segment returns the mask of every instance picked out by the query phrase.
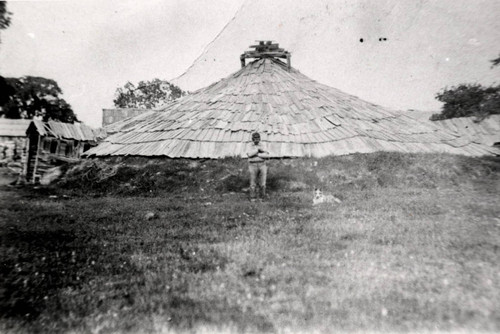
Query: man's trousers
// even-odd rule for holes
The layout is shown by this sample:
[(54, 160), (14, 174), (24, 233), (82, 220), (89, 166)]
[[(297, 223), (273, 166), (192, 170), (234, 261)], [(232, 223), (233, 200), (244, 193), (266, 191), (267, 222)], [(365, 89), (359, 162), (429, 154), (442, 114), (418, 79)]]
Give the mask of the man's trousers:
[(255, 162), (249, 163), (250, 183), (250, 193), (251, 197), (255, 197), (256, 186), (258, 181), (259, 186), (263, 195), (265, 195), (266, 184), (267, 172), (267, 167), (265, 162)]

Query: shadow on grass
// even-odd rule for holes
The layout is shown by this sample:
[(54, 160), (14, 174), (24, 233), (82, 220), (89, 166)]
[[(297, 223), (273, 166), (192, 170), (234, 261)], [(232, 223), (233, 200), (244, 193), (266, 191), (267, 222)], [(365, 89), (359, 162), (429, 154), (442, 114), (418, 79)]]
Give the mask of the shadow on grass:
[(54, 298), (60, 288), (65, 287), (75, 288), (81, 286), (82, 282), (78, 275), (85, 263), (72, 244), (76, 238), (74, 233), (60, 230), (52, 231), (21, 231), (12, 229), (3, 234), (2, 238), (6, 253), (0, 260), (0, 266), (4, 274), (0, 280), (2, 289), (2, 296), (0, 304), (0, 312), (3, 317), (9, 317), (21, 319), (35, 319), (48, 307), (49, 299)]
[[(250, 329), (264, 332), (273, 330), (271, 322), (254, 310), (229, 305), (225, 298), (214, 300), (207, 296), (192, 297), (187, 279), (224, 269), (229, 260), (212, 247), (209, 241), (210, 225), (197, 218), (200, 212), (191, 212), (180, 202), (176, 202), (177, 210), (172, 211), (164, 206), (165, 211), (174, 214), (168, 219), (176, 219), (176, 224), (167, 224), (159, 219), (151, 221), (138, 220), (133, 210), (138, 204), (133, 199), (123, 204), (119, 211), (109, 208), (93, 208), (92, 202), (83, 207), (75, 207), (75, 202), (67, 201), (67, 207), (54, 205), (53, 201), (41, 199), (37, 212), (20, 212), (18, 207), (6, 212), (13, 217), (20, 217), (22, 222), (12, 220), (4, 225), (0, 232), (2, 256), (0, 260), (0, 331), (20, 328), (28, 332), (65, 332), (72, 330), (87, 332), (106, 323), (111, 331), (138, 331), (156, 315), (165, 315), (170, 327), (185, 330), (201, 324), (219, 325), (223, 323), (232, 324), (243, 330)], [(119, 322), (110, 322), (114, 314), (119, 314)]]

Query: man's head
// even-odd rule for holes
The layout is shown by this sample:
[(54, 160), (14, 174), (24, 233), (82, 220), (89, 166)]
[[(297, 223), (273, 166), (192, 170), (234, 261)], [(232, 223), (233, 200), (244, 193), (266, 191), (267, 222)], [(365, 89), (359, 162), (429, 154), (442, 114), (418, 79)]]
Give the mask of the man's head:
[(252, 141), (255, 142), (253, 143), (257, 145), (260, 141), (260, 134), (256, 132), (252, 134)]

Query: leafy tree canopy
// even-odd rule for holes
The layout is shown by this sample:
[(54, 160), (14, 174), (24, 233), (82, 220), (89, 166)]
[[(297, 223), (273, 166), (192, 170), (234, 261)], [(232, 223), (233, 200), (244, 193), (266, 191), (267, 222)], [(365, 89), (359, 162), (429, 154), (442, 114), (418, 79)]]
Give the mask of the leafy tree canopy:
[(6, 29), (10, 24), (10, 16), (13, 14), (9, 12), (8, 11), (6, 5), (6, 1), (0, 1), (0, 29)]
[(493, 67), (500, 65), (500, 55), (495, 59), (491, 60), (492, 64), (492, 68)]
[(500, 114), (500, 85), (488, 87), (484, 87), (479, 84), (460, 84), (459, 86), (444, 89), (436, 95), (436, 99), (444, 103), (441, 113), (432, 115), (430, 120), (440, 120), (461, 117), (475, 116), (480, 119), (492, 114)]
[[(444, 103), (442, 110), (440, 114), (433, 114), (430, 119), (433, 121), (453, 118), (475, 116), (478, 120), (482, 120), (489, 115), (494, 114), (500, 114), (500, 85), (485, 87), (479, 84), (461, 84), (455, 87), (445, 88), (440, 92), (436, 94), (436, 99)], [(490, 61), (493, 67), (500, 65), (500, 54), (499, 57)]]
[(149, 109), (154, 108), (175, 100), (187, 94), (187, 93), (175, 85), (163, 80), (161, 80), (156, 78), (150, 81), (140, 81), (137, 86), (128, 81), (123, 87), (117, 89), (115, 93), (114, 106), (120, 108), (145, 108)]
[(0, 117), (19, 119), (31, 119), (36, 116), (42, 117), (43, 121), (54, 120), (68, 123), (79, 122), (71, 107), (65, 100), (60, 97), (62, 91), (58, 85), (54, 80), (40, 77), (25, 76), (20, 78), (5, 78), (0, 76)]

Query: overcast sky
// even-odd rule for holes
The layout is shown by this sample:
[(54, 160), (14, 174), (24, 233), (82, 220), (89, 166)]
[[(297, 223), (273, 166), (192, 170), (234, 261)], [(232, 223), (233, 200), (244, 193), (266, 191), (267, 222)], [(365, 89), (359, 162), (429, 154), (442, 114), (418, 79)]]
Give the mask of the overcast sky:
[(130, 81), (134, 83), (155, 78), (170, 79), (180, 74), (185, 70), (232, 17), (241, 4), (242, 0), (119, 0), (93, 0), (73, 1), (7, 1), (7, 8), (13, 14), (10, 27), (0, 32), (0, 75), (7, 77), (17, 77), (25, 75), (40, 76), (56, 80), (63, 91), (63, 97), (71, 104), (79, 119), (96, 128), (101, 125), (101, 109), (113, 107), (113, 98), (116, 88)]
[[(156, 78), (170, 80), (182, 74), (197, 60), (187, 73), (177, 83), (184, 89), (191, 90), (205, 86), (239, 69), (239, 54), (258, 38), (274, 39), (293, 54), (293, 66), (313, 79), (380, 105), (398, 110), (413, 109), (439, 111), (440, 104), (435, 98), (436, 92), (444, 87), (466, 82), (490, 84), (498, 80), (500, 68), (491, 69), (489, 60), (497, 56), (500, 49), (500, 0), (254, 0), (250, 1), (238, 0), (108, 0), (14, 1), (7, 1), (7, 9), (13, 13), (11, 26), (0, 32), (0, 76), (19, 77), (25, 75), (40, 76), (56, 80), (64, 92), (63, 97), (70, 103), (80, 120), (95, 128), (101, 126), (103, 108), (112, 108), (115, 90), (129, 81), (135, 83)], [(380, 42), (379, 37), (388, 37), (388, 41)]]

